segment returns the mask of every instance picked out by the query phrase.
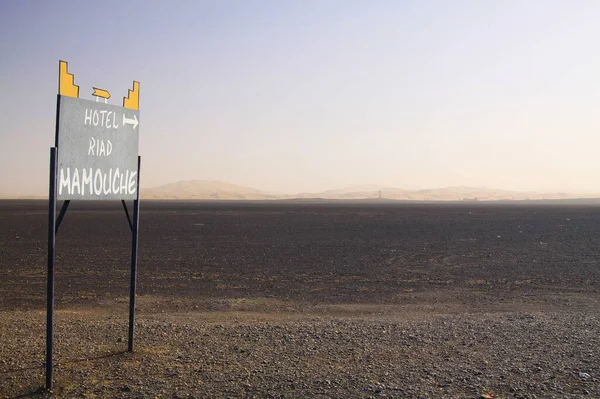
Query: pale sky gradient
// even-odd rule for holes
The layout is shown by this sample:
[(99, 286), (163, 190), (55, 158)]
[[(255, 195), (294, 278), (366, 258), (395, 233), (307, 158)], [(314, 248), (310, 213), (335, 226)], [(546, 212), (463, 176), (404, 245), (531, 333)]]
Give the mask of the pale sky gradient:
[(49, 147), (53, 144), (59, 58), (68, 61), (82, 98), (91, 98), (92, 86), (108, 89), (113, 96), (109, 103), (119, 104), (134, 80), (141, 81), (140, 112), (140, 153), (142, 157), (142, 188), (187, 179), (221, 180), (269, 191), (289, 193), (322, 190), (356, 184), (372, 183), (412, 189), (463, 185), (522, 190), (586, 192), (600, 192), (600, 1), (450, 1), (352, 0), (126, 1), (12, 1), (0, 1), (0, 149), (0, 194), (47, 194)]

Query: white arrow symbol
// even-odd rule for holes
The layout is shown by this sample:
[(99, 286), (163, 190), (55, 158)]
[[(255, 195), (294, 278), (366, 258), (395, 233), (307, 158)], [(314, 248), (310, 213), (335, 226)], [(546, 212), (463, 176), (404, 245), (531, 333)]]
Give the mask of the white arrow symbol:
[(134, 117), (132, 119), (128, 118), (127, 118), (125, 114), (123, 114), (123, 125), (128, 124), (134, 125), (133, 126), (133, 130), (134, 128), (135, 130), (139, 123), (136, 115), (134, 113)]

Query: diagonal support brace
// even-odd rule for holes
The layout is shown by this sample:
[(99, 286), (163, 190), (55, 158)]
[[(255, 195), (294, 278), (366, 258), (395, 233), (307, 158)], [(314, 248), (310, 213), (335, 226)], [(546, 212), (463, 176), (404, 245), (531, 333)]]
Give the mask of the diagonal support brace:
[(130, 229), (133, 233), (134, 226), (133, 228), (133, 223), (130, 216), (125, 200), (122, 200), (122, 205), (126, 215)]
[(64, 201), (57, 219), (55, 227), (55, 234), (58, 232), (59, 228), (64, 217), (69, 206), (70, 202), (70, 200), (66, 200)]

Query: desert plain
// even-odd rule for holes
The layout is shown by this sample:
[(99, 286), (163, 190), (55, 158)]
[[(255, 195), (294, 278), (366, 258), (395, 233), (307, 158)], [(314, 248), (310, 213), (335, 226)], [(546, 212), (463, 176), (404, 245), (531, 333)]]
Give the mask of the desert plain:
[(58, 233), (56, 246), (54, 390), (44, 390), (47, 254), (47, 201), (2, 200), (0, 204), (0, 397), (198, 398), (600, 398), (600, 205), (518, 202), (411, 203), (388, 201), (141, 201), (135, 352), (126, 352), (131, 234), (120, 202), (72, 202)]

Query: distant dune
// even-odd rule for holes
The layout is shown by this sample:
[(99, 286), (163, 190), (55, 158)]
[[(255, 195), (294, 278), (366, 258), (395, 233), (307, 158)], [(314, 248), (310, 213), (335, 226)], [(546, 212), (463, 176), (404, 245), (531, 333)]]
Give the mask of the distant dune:
[(147, 199), (236, 199), (257, 200), (280, 199), (336, 199), (341, 200), (364, 199), (379, 199), (425, 201), (479, 201), (502, 200), (539, 200), (585, 198), (598, 198), (600, 195), (565, 193), (547, 193), (523, 192), (475, 187), (466, 187), (462, 186), (419, 190), (408, 190), (399, 188), (374, 185), (361, 185), (329, 190), (321, 192), (286, 195), (270, 193), (247, 187), (220, 181), (194, 180), (186, 180), (141, 190), (141, 197)]
[(383, 187), (371, 189), (366, 189), (362, 188), (359, 190), (346, 189), (330, 190), (324, 192), (307, 194), (305, 193), (296, 196), (302, 198), (343, 199), (384, 199), (418, 201), (474, 201), (507, 200), (531, 200), (554, 199), (591, 198), (598, 198), (600, 195), (582, 195), (566, 193), (547, 193), (521, 192), (486, 188), (472, 187), (452, 187), (418, 190), (410, 190), (393, 187)]
[(142, 199), (241, 199), (276, 199), (277, 196), (248, 187), (233, 184), (219, 181), (195, 180), (186, 180), (146, 189), (141, 189), (140, 194)]
[(3, 200), (17, 200), (15, 199), (23, 200), (21, 199), (31, 200), (48, 199), (48, 195), (28, 195), (10, 194), (6, 194), (0, 193), (0, 199)]
[[(142, 189), (140, 193), (142, 199), (187, 199), (210, 200), (292, 200), (296, 199), (305, 200), (317, 199), (326, 200), (379, 200), (434, 201), (494, 201), (517, 200), (555, 200), (596, 199), (600, 198), (600, 194), (585, 194), (558, 192), (553, 193), (525, 192), (495, 189), (489, 188), (460, 186), (418, 190), (410, 190), (394, 187), (388, 187), (380, 185), (358, 185), (318, 192), (291, 194), (285, 194), (266, 192), (253, 188), (220, 181), (204, 180), (185, 180), (154, 187)], [(48, 196), (18, 195), (0, 193), (0, 199), (42, 199)]]

